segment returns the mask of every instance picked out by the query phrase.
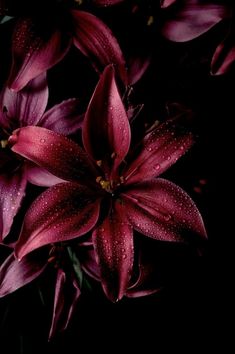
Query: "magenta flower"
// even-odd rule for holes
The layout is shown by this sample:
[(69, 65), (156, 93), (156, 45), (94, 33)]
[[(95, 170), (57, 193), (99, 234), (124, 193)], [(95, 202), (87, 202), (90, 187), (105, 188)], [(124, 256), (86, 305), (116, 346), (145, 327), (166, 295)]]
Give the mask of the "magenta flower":
[(206, 233), (200, 213), (191, 199), (182, 189), (171, 182), (157, 177), (175, 163), (177, 159), (185, 153), (192, 144), (193, 139), (191, 134), (178, 127), (172, 122), (165, 123), (151, 131), (135, 149), (130, 149), (131, 135), (129, 121), (115, 82), (113, 66), (107, 66), (97, 86), (86, 113), (83, 125), (83, 138), (84, 150), (66, 137), (40, 127), (27, 127), (16, 130), (10, 139), (13, 151), (45, 168), (58, 177), (68, 181), (49, 188), (36, 199), (26, 214), (20, 237), (15, 249), (16, 256), (20, 259), (35, 249), (47, 244), (69, 240), (85, 234), (92, 230), (92, 237), (100, 269), (103, 288), (107, 296), (113, 301), (122, 298), (128, 286), (132, 272), (134, 251), (133, 234), (134, 229), (147, 236), (156, 240), (172, 242), (189, 242), (192, 236), (206, 237)]
[[(89, 57), (93, 66), (98, 72), (102, 71), (105, 66), (111, 63), (115, 64), (122, 80), (126, 83), (126, 75), (125, 62), (120, 48), (117, 41), (107, 26), (99, 19), (88, 12), (64, 8), (53, 8), (53, 13), (43, 13), (43, 18), (23, 18), (19, 19), (14, 32), (12, 50), (13, 56), (13, 60), (11, 72), (9, 80), (9, 86), (15, 90), (20, 90), (32, 79), (52, 67), (64, 58), (72, 45), (75, 45), (84, 55)], [(108, 1), (96, 1), (102, 5), (107, 5)]]
[(73, 99), (65, 101), (44, 113), (47, 105), (48, 97), (48, 90), (45, 73), (33, 80), (20, 92), (16, 93), (6, 88), (1, 94), (0, 99), (0, 175), (0, 241), (6, 237), (10, 231), (13, 219), (19, 208), (24, 195), (27, 181), (42, 186), (49, 186), (62, 181), (46, 171), (31, 163), (26, 161), (10, 150), (8, 143), (8, 138), (16, 128), (35, 125), (42, 126), (64, 134), (71, 134), (75, 132), (81, 124), (78, 114), (78, 99)]

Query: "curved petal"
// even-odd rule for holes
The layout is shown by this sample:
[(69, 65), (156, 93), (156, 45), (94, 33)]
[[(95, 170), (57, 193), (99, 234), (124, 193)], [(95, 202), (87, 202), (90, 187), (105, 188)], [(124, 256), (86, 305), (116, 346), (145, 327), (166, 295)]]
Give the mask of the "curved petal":
[(41, 253), (26, 256), (21, 262), (17, 261), (12, 253), (5, 261), (0, 268), (0, 297), (3, 297), (15, 291), (29, 283), (35, 279), (43, 272), (46, 267), (47, 263), (47, 258)]
[(54, 302), (52, 321), (49, 336), (50, 340), (57, 333), (62, 331), (66, 329), (72, 316), (77, 303), (80, 296), (81, 292), (75, 280), (76, 279), (68, 279), (66, 274), (62, 269), (58, 269), (55, 289)]
[(1, 229), (0, 240), (6, 237), (10, 231), (13, 221), (13, 220), (19, 209), (24, 196), (27, 180), (23, 169), (19, 169), (18, 171), (13, 174), (1, 174), (0, 177), (0, 217), (1, 223), (0, 221)]
[(25, 170), (27, 181), (31, 183), (32, 184), (43, 187), (50, 187), (56, 184), (60, 183), (65, 182), (65, 181), (53, 175), (46, 170), (30, 162), (28, 162), (24, 165), (26, 165)]
[[(77, 144), (62, 135), (41, 127), (35, 127), (31, 126), (19, 129), (13, 132), (13, 135), (9, 138), (9, 142), (12, 146), (11, 150), (44, 168), (56, 176), (65, 180), (82, 180), (90, 182), (88, 178), (96, 175), (96, 171), (93, 166), (84, 150), (80, 148)], [(95, 182), (95, 177), (94, 178), (94, 184)]]
[(100, 266), (102, 285), (106, 296), (113, 302), (120, 300), (125, 293), (130, 279), (133, 265), (133, 231), (126, 217), (126, 212), (122, 206), (117, 202), (110, 211), (109, 216), (93, 231), (93, 242), (98, 259), (98, 263)]
[[(141, 181), (151, 179), (161, 174), (177, 161), (193, 144), (193, 135), (180, 126), (176, 125), (174, 121), (168, 121), (158, 126), (144, 138), (141, 144), (142, 148), (136, 159), (135, 159), (123, 173), (127, 184), (137, 183)], [(139, 149), (138, 145), (137, 149)]]
[(203, 34), (209, 30), (224, 18), (227, 17), (228, 7), (225, 5), (220, 4), (216, 4), (212, 2), (206, 3), (200, 0), (185, 0), (179, 4), (179, 6), (175, 8), (174, 12), (169, 12), (169, 17), (165, 20), (161, 31), (164, 36), (171, 41), (182, 42), (188, 41), (196, 38)]
[[(2, 96), (1, 105), (6, 108), (7, 115), (11, 121), (13, 118), (13, 129), (23, 126), (32, 125), (36, 125), (42, 116), (45, 111), (47, 105), (48, 97), (48, 89), (46, 77), (46, 73), (43, 73), (36, 78), (31, 80), (25, 88), (19, 92), (15, 92), (7, 88), (5, 90)], [(14, 120), (16, 125), (14, 127)]]
[(115, 64), (118, 73), (125, 85), (127, 82), (127, 75), (125, 65), (125, 61), (122, 52), (118, 43), (116, 39), (109, 28), (99, 19), (90, 13), (81, 11), (73, 10), (71, 12), (73, 17), (74, 27), (74, 45), (85, 55), (89, 57), (94, 67), (98, 72), (102, 72), (105, 67), (110, 64)]
[(34, 201), (26, 214), (19, 239), (16, 245), (15, 250), (16, 256), (20, 259), (31, 251), (47, 244), (66, 241), (83, 235), (91, 230), (96, 223), (99, 215), (99, 210), (100, 202), (92, 192), (87, 187), (81, 186), (75, 183), (61, 183), (50, 188), (44, 192)]
[(158, 179), (141, 183), (128, 189), (126, 193), (121, 195), (124, 201), (128, 219), (135, 229), (145, 235), (160, 241), (179, 242), (185, 242), (194, 241), (195, 237), (202, 239), (206, 239), (206, 233), (203, 221), (199, 211), (190, 197), (178, 186), (166, 180), (158, 178)]
[(235, 42), (234, 40), (235, 30), (230, 34), (229, 34), (227, 38), (217, 47), (212, 59), (211, 66), (211, 73), (214, 75), (219, 75), (227, 73), (235, 61)]
[(60, 103), (56, 105), (46, 112), (43, 116), (38, 125), (53, 131), (67, 136), (75, 133), (81, 128), (83, 121), (84, 116), (80, 112), (80, 101), (75, 98), (71, 98)]
[(71, 45), (71, 40), (61, 32), (57, 30), (50, 29), (46, 32), (44, 23), (35, 23), (29, 18), (25, 18), (18, 21), (13, 38), (13, 46), (12, 48), (13, 60), (9, 82), (9, 87), (12, 89), (17, 91), (22, 89), (29, 81), (47, 70), (60, 61), (67, 53)]
[(83, 125), (83, 143), (86, 150), (94, 160), (102, 162), (112, 168), (114, 173), (128, 152), (130, 144), (130, 127), (127, 115), (116, 85), (114, 68), (110, 64), (104, 71), (96, 88), (87, 110)]

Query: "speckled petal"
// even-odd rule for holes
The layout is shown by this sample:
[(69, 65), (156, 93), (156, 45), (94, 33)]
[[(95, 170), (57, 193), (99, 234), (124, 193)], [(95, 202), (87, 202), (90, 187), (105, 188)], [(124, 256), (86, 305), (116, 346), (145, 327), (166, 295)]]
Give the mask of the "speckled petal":
[(16, 130), (9, 139), (13, 151), (40, 166), (61, 179), (73, 181), (88, 181), (95, 182), (96, 171), (88, 156), (82, 148), (71, 140), (57, 133), (51, 131), (45, 128), (30, 126)]
[[(177, 161), (193, 144), (193, 135), (180, 126), (176, 125), (174, 121), (169, 121), (157, 127), (145, 137), (141, 143), (141, 149), (135, 160), (127, 167), (123, 174), (125, 178), (126, 184), (131, 184), (150, 179), (161, 174)], [(138, 145), (136, 149), (140, 149)]]
[(21, 259), (25, 255), (34, 250), (47, 244), (66, 241), (83, 235), (90, 231), (96, 223), (99, 215), (100, 202), (96, 195), (86, 187), (73, 183), (61, 183), (50, 188), (44, 192), (34, 201), (26, 214), (19, 239), (16, 244), (15, 251), (17, 258)]
[(87, 12), (74, 10), (70, 13), (72, 13), (74, 28), (75, 35), (74, 36), (74, 45), (85, 55), (90, 59), (94, 67), (98, 72), (102, 72), (105, 67), (110, 64), (114, 64), (116, 66), (117, 72), (125, 84), (127, 83), (127, 74), (125, 66), (125, 61), (122, 52), (118, 43), (116, 39), (109, 28), (100, 19), (93, 15)]
[(145, 235), (160, 241), (179, 242), (188, 242), (193, 241), (196, 236), (202, 239), (206, 239), (206, 232), (202, 218), (196, 206), (190, 197), (178, 186), (166, 180), (158, 178), (158, 179), (141, 183), (129, 189), (126, 193), (121, 195), (124, 201), (126, 213), (129, 220), (135, 229)]
[(100, 266), (102, 283), (105, 294), (110, 300), (114, 302), (121, 299), (125, 293), (131, 276), (131, 272), (133, 264), (133, 232), (131, 226), (126, 218), (126, 210), (116, 201), (114, 208), (110, 210), (109, 216), (104, 220), (102, 224), (93, 231), (93, 240), (95, 249), (98, 259), (98, 263)]

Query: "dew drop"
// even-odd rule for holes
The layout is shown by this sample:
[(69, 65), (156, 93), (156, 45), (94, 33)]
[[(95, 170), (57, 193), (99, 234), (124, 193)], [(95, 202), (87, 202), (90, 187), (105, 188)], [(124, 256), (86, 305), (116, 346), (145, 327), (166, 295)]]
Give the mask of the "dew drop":
[(166, 221), (170, 221), (172, 217), (169, 213), (168, 215), (165, 215), (164, 218)]
[(161, 164), (157, 164), (155, 167), (156, 170), (159, 170), (161, 166), (159, 165)]

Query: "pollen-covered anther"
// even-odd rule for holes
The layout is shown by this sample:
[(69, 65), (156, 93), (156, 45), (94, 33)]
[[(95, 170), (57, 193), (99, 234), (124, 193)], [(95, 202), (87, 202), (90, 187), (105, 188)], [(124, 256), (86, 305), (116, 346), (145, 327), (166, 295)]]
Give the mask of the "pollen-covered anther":
[(97, 160), (96, 162), (97, 166), (101, 167), (102, 163), (102, 160)]
[(149, 17), (147, 21), (147, 26), (149, 26), (153, 25), (154, 21), (154, 17), (152, 15), (150, 16)]
[(111, 191), (111, 190), (110, 186), (111, 188), (110, 182), (105, 180), (101, 180), (100, 183), (101, 187), (107, 191), (109, 191), (107, 192)]
[(55, 256), (50, 256), (52, 257), (48, 258), (48, 263), (51, 263), (55, 262), (56, 258)]
[(102, 181), (102, 176), (99, 176), (96, 178), (96, 182), (99, 183), (100, 183), (101, 179)]
[(3, 149), (7, 147), (8, 143), (8, 140), (0, 140), (1, 149), (2, 147)]

